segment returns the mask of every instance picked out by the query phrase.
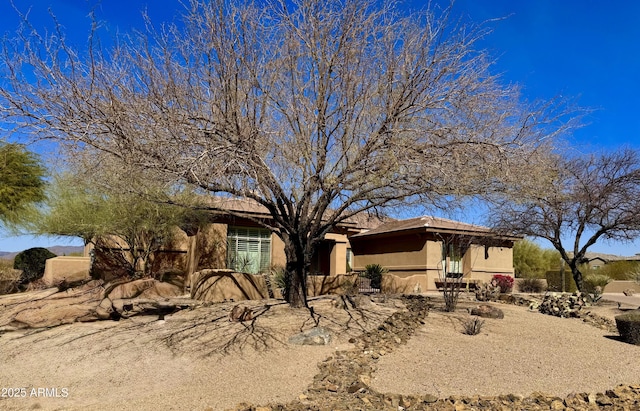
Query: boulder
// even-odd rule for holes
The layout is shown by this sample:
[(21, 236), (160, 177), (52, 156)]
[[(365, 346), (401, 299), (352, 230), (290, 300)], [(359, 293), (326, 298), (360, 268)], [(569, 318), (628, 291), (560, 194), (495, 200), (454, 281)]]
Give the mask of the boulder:
[(158, 298), (156, 297), (167, 298), (176, 297), (182, 295), (182, 290), (180, 287), (167, 283), (160, 282), (154, 279), (141, 279), (127, 282), (113, 286), (112, 290), (108, 293), (108, 297), (112, 300), (122, 299), (143, 298)]
[(328, 345), (331, 341), (332, 337), (328, 330), (322, 327), (316, 327), (311, 329), (295, 335), (290, 337), (288, 341), (290, 344), (303, 345)]
[(90, 257), (57, 256), (46, 260), (45, 270), (42, 279), (47, 286), (54, 286), (62, 282), (72, 283), (85, 282), (91, 280), (90, 273), (91, 260)]
[[(57, 288), (0, 296), (0, 330), (12, 329), (50, 327), (71, 323), (126, 318), (136, 315), (157, 315), (160, 320), (166, 315), (195, 305), (195, 301), (178, 298), (167, 298), (182, 292), (179, 287), (149, 279), (150, 280), (138, 280), (105, 288), (103, 281), (93, 280), (79, 286), (61, 290)], [(121, 298), (123, 296), (130, 296), (133, 298)], [(109, 298), (115, 296), (119, 298)]]
[(498, 308), (488, 305), (481, 305), (471, 309), (470, 314), (473, 315), (485, 318), (501, 319), (504, 318), (504, 312)]

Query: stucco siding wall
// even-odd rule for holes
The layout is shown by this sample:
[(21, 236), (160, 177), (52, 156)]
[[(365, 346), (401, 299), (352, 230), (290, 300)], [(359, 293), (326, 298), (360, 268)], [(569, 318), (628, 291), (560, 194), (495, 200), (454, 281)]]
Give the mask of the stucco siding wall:
[(284, 267), (286, 264), (286, 256), (284, 250), (284, 243), (280, 237), (275, 234), (271, 234), (271, 266), (279, 266)]
[(443, 270), (442, 245), (442, 241), (437, 241), (431, 240), (427, 242), (426, 247), (426, 251), (427, 267), (430, 273), (437, 277), (442, 275)]
[(413, 235), (395, 237), (391, 239), (382, 239), (360, 240), (351, 242), (352, 249), (354, 253), (354, 270), (359, 271), (364, 270), (366, 265), (373, 264), (379, 264), (386, 268), (392, 273), (397, 273), (397, 275), (407, 276), (416, 273), (424, 273), (427, 268), (427, 257), (426, 252), (427, 242), (425, 236)]
[(485, 259), (485, 247), (480, 245), (473, 245), (468, 251), (469, 259), (469, 263), (474, 275), (478, 275), (483, 273), (492, 274), (505, 274), (512, 275), (514, 274), (513, 263), (513, 255), (512, 248), (506, 247), (489, 247), (487, 251), (489, 257)]

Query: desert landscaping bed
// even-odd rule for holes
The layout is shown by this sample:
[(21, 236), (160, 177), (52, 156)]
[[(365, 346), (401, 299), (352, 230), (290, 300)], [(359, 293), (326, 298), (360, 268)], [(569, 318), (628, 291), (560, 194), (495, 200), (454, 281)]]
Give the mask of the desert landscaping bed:
[[(622, 343), (610, 329), (597, 328), (580, 320), (557, 318), (533, 312), (524, 307), (493, 303), (504, 311), (504, 319), (487, 319), (480, 335), (471, 336), (461, 333), (461, 322), (469, 316), (466, 309), (478, 303), (464, 300), (455, 313), (443, 313), (439, 299), (411, 298), (359, 297), (352, 301), (335, 296), (313, 299), (314, 313), (312, 318), (307, 311), (294, 310), (277, 300), (243, 302), (257, 315), (249, 322), (229, 322), (228, 316), (235, 303), (214, 304), (181, 311), (162, 319), (146, 316), (123, 320), (64, 325), (48, 329), (21, 329), (0, 334), (0, 377), (3, 387), (50, 388), (42, 395), (0, 399), (0, 409), (94, 409), (255, 410), (416, 409), (640, 409), (640, 347)], [(319, 326), (329, 331), (333, 340), (327, 345), (295, 345), (288, 342), (290, 336)], [(616, 307), (600, 307), (603, 317), (613, 314)]]

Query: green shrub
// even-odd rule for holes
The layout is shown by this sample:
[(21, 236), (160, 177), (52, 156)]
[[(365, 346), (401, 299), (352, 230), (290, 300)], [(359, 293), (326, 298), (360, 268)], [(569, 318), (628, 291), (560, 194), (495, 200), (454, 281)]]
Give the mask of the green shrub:
[(636, 345), (640, 345), (640, 311), (635, 311), (616, 316), (615, 318), (618, 331), (623, 341)]
[(525, 278), (519, 280), (517, 284), (518, 291), (525, 293), (540, 293), (545, 291), (545, 285), (543, 280), (538, 278)]
[[(562, 278), (560, 270), (551, 271), (547, 271), (545, 275), (549, 291), (559, 292), (563, 291), (562, 288)], [(565, 292), (572, 293), (577, 291), (577, 289), (570, 270), (565, 268), (564, 272), (565, 282)]]
[(365, 267), (365, 271), (363, 276), (371, 280), (370, 286), (373, 288), (381, 289), (382, 275), (386, 273), (387, 269), (383, 267), (379, 264), (370, 264)]
[(607, 264), (603, 266), (598, 270), (597, 270), (599, 274), (602, 274), (607, 276), (613, 280), (629, 280), (633, 273), (640, 271), (640, 262), (636, 261), (615, 261)]
[(29, 283), (42, 277), (44, 273), (46, 260), (50, 258), (56, 257), (56, 255), (45, 248), (37, 247), (25, 250), (17, 254), (14, 260), (14, 269), (23, 270), (19, 281), (20, 288)]

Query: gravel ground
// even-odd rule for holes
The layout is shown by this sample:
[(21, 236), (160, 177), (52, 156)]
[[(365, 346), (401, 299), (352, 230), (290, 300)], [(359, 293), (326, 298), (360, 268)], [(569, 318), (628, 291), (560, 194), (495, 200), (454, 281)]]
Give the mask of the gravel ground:
[[(307, 311), (290, 309), (277, 301), (243, 303), (258, 313), (255, 321), (248, 323), (230, 323), (227, 316), (234, 304), (217, 304), (171, 315), (164, 321), (143, 317), (117, 322), (108, 321), (67, 325), (45, 330), (0, 333), (0, 388), (26, 388), (26, 398), (0, 398), (0, 409), (87, 410), (223, 410), (244, 402), (255, 404), (285, 403), (297, 398), (309, 387), (318, 371), (317, 364), (337, 351), (351, 349), (350, 338), (374, 328), (404, 304), (393, 298), (346, 311), (335, 298), (321, 298), (312, 302), (317, 315), (312, 319)], [(561, 319), (529, 311), (525, 308), (499, 304), (505, 313), (503, 320), (487, 320), (482, 333), (476, 336), (462, 335), (460, 319), (469, 318), (464, 310), (451, 314), (432, 310), (412, 340), (377, 360), (372, 386), (379, 391), (393, 393), (431, 393), (438, 396), (511, 393), (527, 394), (537, 390), (561, 396), (574, 391), (603, 391), (620, 383), (631, 384), (640, 382), (640, 347), (618, 342), (612, 334), (572, 319)], [(329, 346), (295, 346), (287, 344), (287, 337), (313, 327), (316, 323), (332, 330), (334, 338)], [(600, 307), (603, 313), (613, 316), (618, 306)], [(48, 392), (32, 394), (31, 388), (49, 388)], [(478, 303), (466, 302), (469, 307)]]
[[(505, 319), (487, 319), (480, 335), (470, 336), (462, 333), (462, 321), (470, 317), (465, 313), (458, 312), (454, 314), (431, 311), (426, 323), (407, 344), (380, 359), (371, 386), (382, 392), (406, 394), (431, 393), (439, 397), (454, 395), (489, 395), (510, 394), (527, 395), (537, 391), (560, 396), (564, 396), (572, 392), (601, 392), (622, 383), (630, 384), (640, 382), (640, 347), (620, 342), (616, 334), (598, 329), (575, 319), (564, 319), (529, 311), (525, 308), (507, 305), (497, 305), (504, 311)], [(606, 307), (602, 307), (601, 312), (612, 312)]]
[[(256, 321), (243, 323), (229, 322), (228, 315), (234, 304), (216, 304), (191, 311), (183, 311), (159, 321), (152, 317), (136, 317), (120, 322), (104, 321), (93, 323), (79, 323), (42, 330), (19, 331), (0, 334), (0, 388), (26, 388), (26, 397), (6, 398), (8, 391), (0, 392), (0, 410), (44, 409), (53, 410), (223, 410), (242, 402), (257, 404), (292, 401), (306, 389), (318, 371), (317, 364), (337, 350), (351, 348), (348, 339), (376, 326), (398, 309), (394, 301), (384, 304), (368, 304), (359, 310), (344, 310), (330, 297), (317, 299), (311, 303), (316, 313), (314, 321), (307, 310), (291, 310), (286, 304), (272, 300), (265, 302), (246, 302), (241, 305), (251, 307), (257, 315)], [(300, 346), (287, 344), (288, 337), (313, 327), (316, 322), (333, 331), (334, 339), (329, 346)], [(38, 393), (37, 388), (49, 388), (48, 392)]]

